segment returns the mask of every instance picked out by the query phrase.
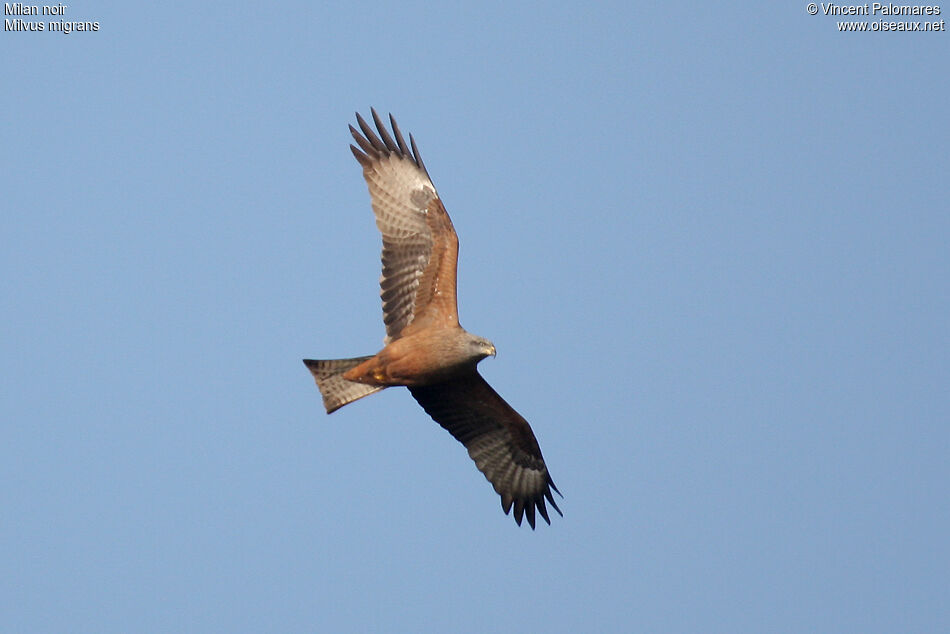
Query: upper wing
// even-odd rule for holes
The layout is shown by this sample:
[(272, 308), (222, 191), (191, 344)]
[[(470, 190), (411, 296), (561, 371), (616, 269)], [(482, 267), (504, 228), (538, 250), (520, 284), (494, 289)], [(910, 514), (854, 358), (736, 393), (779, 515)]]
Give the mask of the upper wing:
[(503, 509), (507, 515), (514, 504), (516, 522), (520, 525), (525, 514), (531, 527), (535, 528), (535, 507), (550, 525), (545, 499), (562, 515), (552, 496), (551, 489), (559, 493), (548, 472), (538, 443), (527, 421), (502, 399), (477, 372), (473, 371), (470, 375), (439, 384), (408, 388), (413, 396), (432, 418), (448, 431), (468, 449), (469, 454), (500, 496)]
[(371, 110), (379, 137), (357, 112), (356, 116), (362, 134), (351, 126), (350, 130), (358, 146), (349, 146), (361, 165), (370, 193), (377, 225), (382, 234), (382, 272), (380, 283), (387, 343), (401, 336), (404, 330), (415, 321), (431, 324), (457, 324), (456, 275), (458, 240), (450, 219), (425, 169), (414, 140), (410, 134), (411, 151), (394, 120), (390, 115), (395, 141), (375, 112)]

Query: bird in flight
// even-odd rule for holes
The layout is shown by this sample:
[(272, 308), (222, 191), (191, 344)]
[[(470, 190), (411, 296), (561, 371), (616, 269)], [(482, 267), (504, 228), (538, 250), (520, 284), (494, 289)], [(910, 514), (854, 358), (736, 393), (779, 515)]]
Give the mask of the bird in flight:
[(358, 129), (348, 126), (357, 146), (349, 146), (363, 170), (382, 243), (381, 299), (386, 332), (383, 349), (371, 356), (331, 360), (304, 360), (320, 391), (328, 414), (358, 399), (391, 386), (405, 386), (423, 409), (465, 447), (473, 461), (498, 493), (506, 515), (514, 508), (514, 518), (519, 526), (525, 516), (533, 530), (537, 513), (550, 525), (545, 500), (561, 515), (550, 490), (559, 493), (548, 471), (538, 443), (527, 421), (496, 393), (477, 371), (477, 362), (496, 353), (491, 341), (467, 332), (459, 324), (456, 298), (458, 238), (447, 212), (429, 176), (412, 136), (408, 145), (391, 114), (392, 135), (373, 108), (372, 117), (378, 133), (357, 113)]

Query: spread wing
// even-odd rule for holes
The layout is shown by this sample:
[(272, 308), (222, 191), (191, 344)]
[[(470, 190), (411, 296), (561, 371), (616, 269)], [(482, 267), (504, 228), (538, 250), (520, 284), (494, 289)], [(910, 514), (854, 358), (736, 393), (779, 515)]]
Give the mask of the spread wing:
[(450, 219), (424, 166), (414, 140), (411, 135), (409, 149), (394, 119), (390, 116), (394, 137), (390, 135), (376, 112), (371, 110), (378, 135), (357, 112), (358, 132), (353, 126), (349, 128), (358, 146), (351, 145), (352, 152), (363, 168), (364, 177), (368, 185), (377, 226), (382, 234), (382, 273), (380, 281), (387, 344), (402, 335), (410, 325), (457, 325), (456, 276), (458, 240)]
[(552, 496), (551, 489), (559, 493), (548, 472), (538, 443), (527, 421), (502, 399), (477, 372), (473, 372), (469, 375), (439, 384), (408, 388), (413, 396), (429, 415), (467, 448), (470, 456), (501, 497), (502, 508), (507, 515), (514, 505), (514, 517), (519, 526), (525, 514), (531, 527), (535, 528), (535, 509), (550, 524), (545, 502), (545, 498), (558, 513), (562, 514)]

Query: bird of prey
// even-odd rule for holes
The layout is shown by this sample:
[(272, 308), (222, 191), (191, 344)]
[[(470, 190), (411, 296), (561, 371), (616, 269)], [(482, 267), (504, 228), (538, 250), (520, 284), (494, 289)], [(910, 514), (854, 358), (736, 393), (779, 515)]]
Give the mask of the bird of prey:
[(496, 393), (477, 371), (477, 362), (496, 353), (491, 341), (467, 332), (459, 325), (456, 296), (458, 239), (449, 216), (429, 176), (412, 136), (408, 145), (391, 114), (391, 135), (375, 110), (371, 112), (378, 133), (357, 113), (358, 130), (348, 126), (357, 146), (350, 146), (368, 185), (376, 223), (382, 235), (381, 299), (386, 333), (383, 349), (373, 356), (331, 360), (303, 360), (318, 385), (328, 414), (358, 399), (391, 386), (405, 386), (425, 411), (467, 448), (470, 457), (498, 493), (506, 515), (514, 507), (514, 518), (519, 526), (525, 516), (533, 530), (537, 512), (550, 525), (545, 499), (561, 515), (550, 490), (558, 491), (548, 471), (538, 443), (527, 421)]

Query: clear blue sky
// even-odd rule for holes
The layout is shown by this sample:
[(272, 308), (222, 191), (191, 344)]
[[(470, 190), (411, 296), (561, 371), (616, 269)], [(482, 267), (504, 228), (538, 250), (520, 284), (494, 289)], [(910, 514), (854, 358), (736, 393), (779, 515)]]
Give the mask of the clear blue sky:
[[(62, 19), (99, 21), (98, 33), (2, 32), (0, 324), (0, 630), (13, 632), (366, 631), (938, 632), (950, 629), (950, 376), (949, 33), (838, 33), (834, 17), (808, 15), (805, 1), (719, 7), (709, 3), (484, 3), (451, 10), (430, 2), (323, 6), (313, 2), (161, 4), (76, 1)], [(565, 516), (534, 531), (515, 525), (461, 446), (429, 419), (404, 389), (385, 391), (328, 416), (302, 359), (370, 354), (380, 348), (379, 239), (346, 126), (373, 105), (413, 133), (461, 238), (460, 315), (466, 329), (494, 340), (500, 353), (480, 366), (485, 377), (532, 423), (561, 492)]]

